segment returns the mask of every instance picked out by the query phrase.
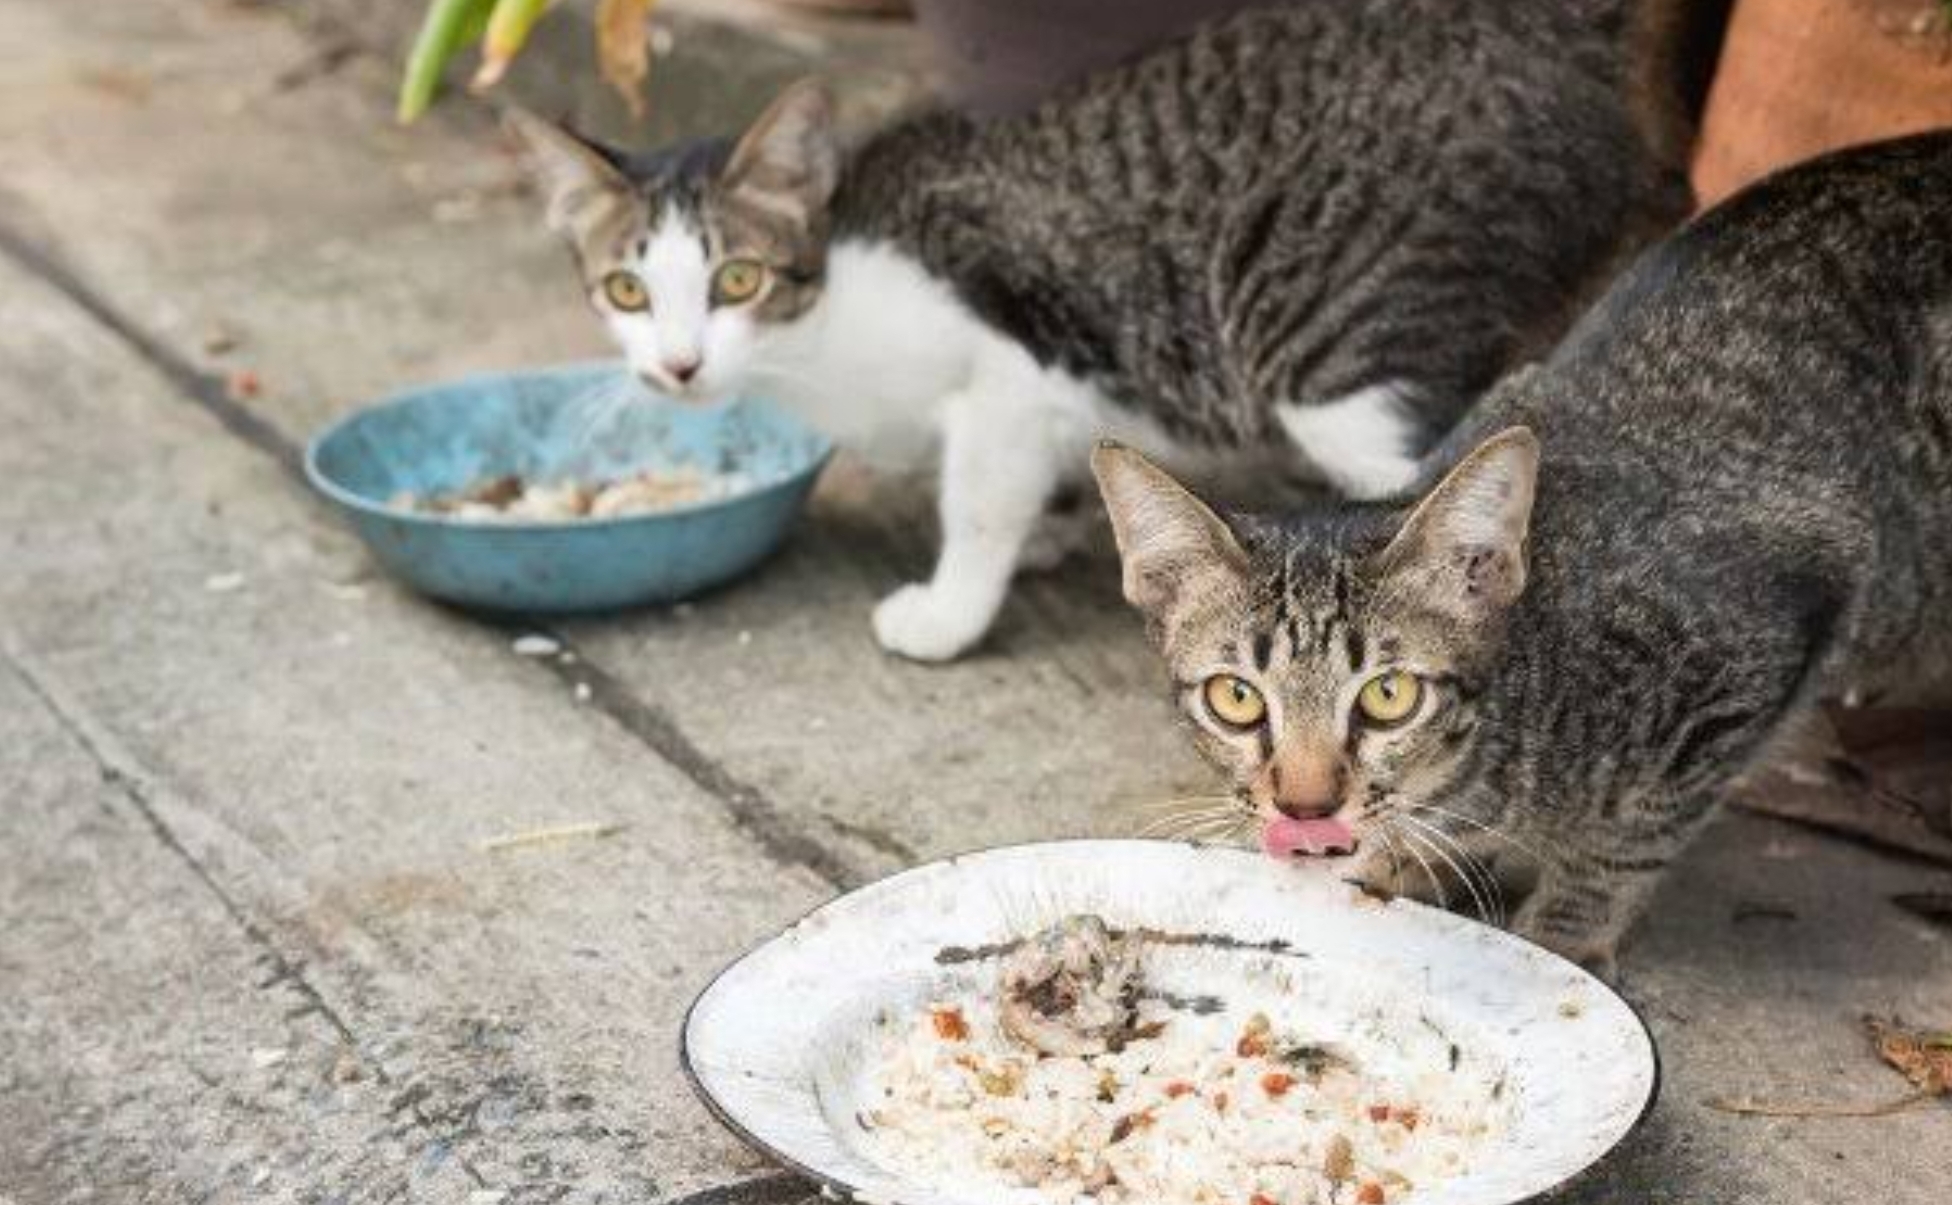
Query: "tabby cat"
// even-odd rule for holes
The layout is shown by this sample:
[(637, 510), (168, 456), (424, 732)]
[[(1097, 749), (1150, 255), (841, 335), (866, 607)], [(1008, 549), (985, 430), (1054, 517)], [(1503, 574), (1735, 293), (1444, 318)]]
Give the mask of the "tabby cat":
[(1110, 433), (1174, 459), (1243, 452), (1290, 458), (1353, 496), (1382, 496), (1407, 484), (1417, 455), (1517, 356), (1545, 345), (1571, 320), (1575, 299), (1622, 255), (1682, 215), (1690, 204), (1663, 69), (1676, 23), (1652, 19), (1673, 0), (1429, 0), (1321, 0), (1242, 13), (1086, 82), (1025, 114), (984, 124), (947, 111), (914, 115), (844, 151), (825, 92), (809, 84), (788, 89), (738, 142), (710, 139), (634, 156), (600, 148), (534, 118), (514, 117), (549, 190), (551, 222), (574, 246), (589, 295), (637, 372), (660, 391), (692, 401), (758, 391), (779, 400), (873, 459), (914, 465), (940, 445), (942, 552), (929, 582), (902, 587), (876, 608), (873, 627), (885, 648), (918, 659), (950, 659), (982, 638), (1020, 565), (1062, 555), (1062, 532), (1032, 541), (1048, 501), (1082, 470), (1094, 436)]
[(1429, 459), (1424, 478), (1437, 482), (1413, 504), (1347, 504), (1283, 517), (1222, 519), (1132, 450), (1102, 446), (1094, 460), (1123, 556), (1126, 595), (1147, 617), (1196, 742), (1237, 788), (1237, 818), (1274, 856), (1352, 852), (1355, 878), (1397, 886), (1427, 878), (1494, 912), (1504, 891), (1523, 896), (1511, 918), (1517, 931), (1601, 969), (1660, 876), (1738, 775), (1822, 697), (1918, 705), (1952, 702), (1952, 207), (1952, 132), (1846, 152), (1786, 172), (1733, 199), (1645, 256), (1545, 362), (1496, 386)]

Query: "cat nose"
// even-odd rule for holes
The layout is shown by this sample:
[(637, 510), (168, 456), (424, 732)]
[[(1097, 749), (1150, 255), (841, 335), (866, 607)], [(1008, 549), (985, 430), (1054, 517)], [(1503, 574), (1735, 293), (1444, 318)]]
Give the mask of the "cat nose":
[(1332, 797), (1311, 799), (1304, 801), (1285, 797), (1277, 796), (1275, 800), (1275, 809), (1288, 818), (1300, 820), (1321, 818), (1333, 814), (1339, 807), (1338, 801)]
[(672, 378), (681, 384), (689, 382), (697, 373), (701, 366), (701, 361), (697, 356), (667, 359), (663, 363), (664, 369)]
[(1324, 817), (1337, 812), (1341, 803), (1342, 773), (1338, 758), (1320, 753), (1302, 753), (1280, 750), (1263, 769), (1261, 785), (1265, 797), (1281, 815), (1298, 820)]

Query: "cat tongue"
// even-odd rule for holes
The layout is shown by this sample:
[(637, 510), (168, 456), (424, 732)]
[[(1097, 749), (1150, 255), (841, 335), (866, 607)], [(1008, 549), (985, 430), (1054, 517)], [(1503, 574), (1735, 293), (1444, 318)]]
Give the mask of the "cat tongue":
[(1283, 859), (1297, 855), (1311, 856), (1332, 853), (1352, 853), (1355, 848), (1354, 835), (1343, 821), (1333, 818), (1298, 819), (1282, 816), (1266, 822), (1261, 835), (1262, 848), (1269, 856)]

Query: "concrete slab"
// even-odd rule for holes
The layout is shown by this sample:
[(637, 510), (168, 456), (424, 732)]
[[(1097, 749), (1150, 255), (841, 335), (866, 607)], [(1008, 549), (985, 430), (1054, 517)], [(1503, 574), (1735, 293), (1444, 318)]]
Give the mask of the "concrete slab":
[(457, 1160), (439, 1158), (436, 1138), (394, 1102), (399, 1087), (371, 1074), (337, 1020), (183, 853), (159, 839), (145, 800), (130, 783), (105, 775), (93, 754), (12, 665), (0, 665), (0, 779), (7, 784), (0, 816), (0, 983), (0, 1198), (21, 1202), (288, 1199), (317, 1186), (334, 1185), (349, 1199), (405, 1198), (460, 1203), (481, 1187)]
[[(506, 636), (365, 584), (358, 551), (310, 505), (279, 466), (232, 439), (61, 297), (0, 262), (0, 424), (13, 433), (0, 446), (0, 532), (5, 532), (0, 601), (7, 661), (88, 748), (100, 771), (140, 795), (161, 841), (238, 910), (240, 923), (344, 1024), (365, 1066), (389, 1085), (387, 1114), (420, 1118), (420, 1160), (454, 1159), (480, 1186), (555, 1200), (649, 1200), (739, 1180), (764, 1168), (715, 1127), (680, 1085), (675, 1031), (692, 991), (739, 950), (824, 897), (829, 887), (807, 871), (770, 860), (710, 796), (542, 669), (506, 653)], [(496, 838), (585, 823), (610, 826), (607, 835), (495, 848)], [(53, 1116), (35, 1142), (81, 1141)], [(65, 1001), (55, 994), (35, 1002), (39, 1023), (52, 1023)], [(34, 945), (20, 956), (62, 962), (63, 947)], [(69, 903), (57, 893), (37, 906), (57, 913)]]
[[(319, 423), (387, 389), (460, 371), (591, 353), (603, 345), (571, 282), (567, 258), (543, 230), (478, 113), (453, 105), (404, 135), (388, 124), (389, 69), (363, 59), (296, 93), (275, 93), (274, 79), (308, 49), (294, 31), (254, 17), (190, 8), (178, 22), (148, 20), (144, 34), (154, 60), (175, 63), (170, 84), (136, 107), (74, 87), (0, 87), (0, 132), (15, 163), (12, 223), (57, 247), (84, 279), (168, 347), (212, 372), (247, 364), (266, 388), (248, 407), (290, 445)], [(934, 545), (926, 487), (842, 477), (825, 490), (804, 538), (764, 575), (677, 615), (646, 614), (569, 629), (582, 654), (634, 697), (653, 700), (744, 784), (761, 784), (807, 835), (832, 843), (860, 873), (891, 869), (918, 854), (1087, 831), (1132, 831), (1138, 807), (1200, 783), (1160, 697), (1162, 682), (1118, 596), (1107, 536), (1097, 558), (1023, 590), (1002, 619), (988, 656), (942, 671), (883, 659), (870, 639), (867, 616), (876, 598), (927, 569)], [(29, 14), (40, 52), (59, 62), (100, 56), (95, 30)], [(469, 222), (443, 225), (429, 217), (436, 197), (481, 196)], [(199, 339), (213, 324), (236, 331), (242, 347), (222, 360), (202, 356)], [(224, 121), (221, 138), (189, 138), (240, 93), (261, 99)], [(137, 166), (106, 193), (81, 161)]]
[(1941, 1200), (1952, 1183), (1952, 1108), (1943, 1103), (1890, 1117), (1870, 1119), (1774, 1119), (1731, 1115), (1709, 1105), (1712, 1100), (1738, 1097), (1785, 1104), (1882, 1102), (1904, 1095), (1909, 1086), (1873, 1056), (1860, 1028), (1863, 1014), (1895, 1015), (1941, 1028), (1952, 1022), (1952, 933), (1914, 918), (1890, 902), (1892, 894), (1947, 882), (1943, 870), (1907, 862), (1778, 821), (1729, 811), (1664, 886), (1624, 959), (1622, 989), (1648, 1020), (1662, 1052), (1664, 1080), (1660, 1105), (1641, 1131), (1595, 1179), (1566, 1198), (1584, 1205), (1821, 1202), (1862, 1199), (1920, 1204)]
[[(669, 1053), (675, 1010), (715, 963), (826, 892), (930, 853), (1004, 840), (1129, 827), (1128, 801), (1198, 787), (1104, 555), (1022, 591), (984, 656), (942, 671), (893, 663), (873, 650), (864, 621), (872, 599), (928, 562), (927, 495), (912, 484), (834, 477), (795, 546), (755, 579), (687, 609), (567, 625), (578, 662), (517, 660), (500, 632), (403, 596), (310, 504), (278, 462), (312, 426), (378, 392), (433, 375), (601, 351), (560, 254), (541, 231), (478, 112), (449, 105), (406, 134), (390, 127), (391, 67), (356, 56), (308, 76), (320, 46), (262, 5), (0, 2), (0, 17), (24, 60), (0, 79), (0, 250), (37, 267), (0, 273), (0, 480), (0, 607), (14, 668), (112, 772), (148, 790), (171, 836), (345, 1023), (430, 1145), (510, 1198), (660, 1200), (760, 1177), (711, 1200), (757, 1204), (799, 1194), (709, 1125), (677, 1084)], [(1952, 1112), (1939, 1107), (1880, 1121), (1773, 1121), (1730, 1117), (1706, 1106), (1711, 1095), (1876, 1099), (1899, 1085), (1867, 1052), (1853, 1027), (1866, 1009), (1952, 1024), (1949, 938), (1885, 903), (1889, 894), (1944, 884), (1944, 875), (1753, 817), (1719, 826), (1669, 885), (1625, 967), (1667, 1054), (1668, 1092), (1646, 1129), (1573, 1201), (1796, 1202), (1860, 1195), (1902, 1203), (1943, 1199)], [(625, 823), (615, 836), (491, 852), (480, 844), (499, 833), (587, 819)], [(5, 1103), (115, 1094), (115, 1067), (99, 1064), (60, 1087), (6, 1088)], [(17, 1146), (48, 1151), (81, 1141), (81, 1123), (33, 1103)], [(123, 1002), (156, 1059), (126, 1073), (143, 1085), (163, 1076), (172, 1037), (140, 1026), (140, 1000)], [(88, 983), (40, 966), (35, 1009), (55, 1013)], [(129, 1142), (169, 1143), (173, 1114), (132, 1110)], [(130, 1172), (158, 1200), (194, 1196), (160, 1163)], [(224, 402), (221, 376), (242, 367), (263, 377), (261, 398)], [(72, 1180), (39, 1180), (14, 1191), (25, 1202), (68, 1199)], [(236, 1167), (276, 1143), (238, 1129)], [(205, 350), (214, 327), (240, 341), (235, 352)]]

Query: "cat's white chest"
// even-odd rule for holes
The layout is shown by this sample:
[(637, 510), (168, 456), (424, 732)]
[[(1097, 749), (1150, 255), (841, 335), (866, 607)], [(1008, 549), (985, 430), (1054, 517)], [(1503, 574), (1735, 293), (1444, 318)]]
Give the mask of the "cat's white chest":
[(753, 369), (754, 391), (773, 398), (871, 462), (890, 469), (920, 468), (934, 460), (945, 408), (974, 391), (1007, 394), (1010, 405), (997, 407), (997, 415), (1033, 416), (1041, 431), (1021, 431), (1022, 436), (1076, 445), (1081, 455), (1095, 435), (1113, 434), (1160, 456), (1175, 451), (1158, 426), (1116, 403), (1093, 385), (1060, 370), (1041, 367), (1027, 351), (977, 318), (945, 284), (911, 259), (886, 244), (842, 242), (830, 251), (827, 290), (812, 312), (767, 338)]
[(928, 274), (919, 264), (886, 245), (842, 242), (830, 250), (826, 291), (809, 313), (766, 338), (754, 362), (751, 384), (755, 393), (773, 398), (871, 462), (893, 469), (917, 468), (930, 460), (939, 428), (940, 402), (970, 385), (979, 360), (997, 337), (961, 304), (947, 285)]

